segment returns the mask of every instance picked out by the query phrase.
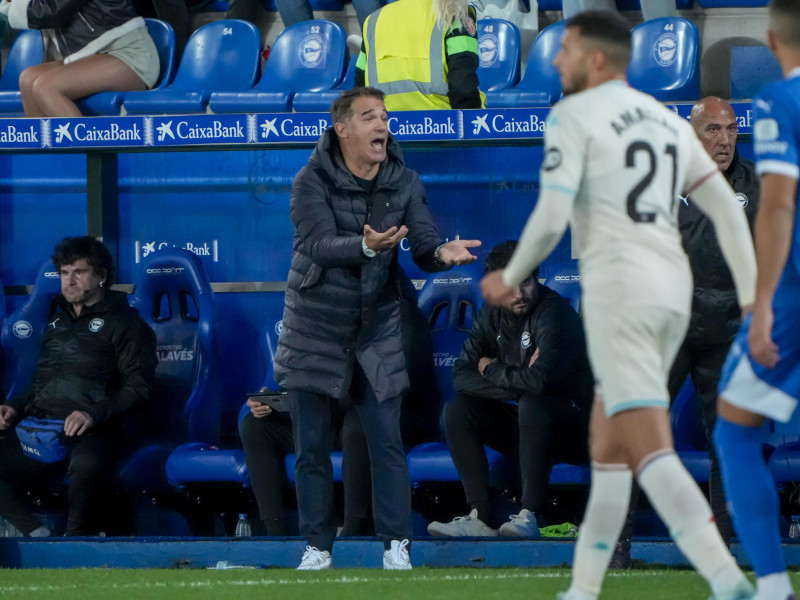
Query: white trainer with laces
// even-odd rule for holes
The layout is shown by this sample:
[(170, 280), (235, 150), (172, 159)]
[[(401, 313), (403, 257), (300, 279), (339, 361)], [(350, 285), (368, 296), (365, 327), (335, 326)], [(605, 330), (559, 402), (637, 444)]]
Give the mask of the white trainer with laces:
[(436, 521), (430, 523), (427, 529), (429, 534), (433, 536), (458, 537), (496, 537), (499, 535), (497, 531), (491, 528), (478, 518), (478, 510), (473, 508), (469, 515), (455, 518), (450, 523), (444, 523)]
[(412, 566), (410, 562), (410, 556), (407, 548), (410, 542), (407, 538), (401, 541), (392, 540), (390, 549), (385, 551), (383, 555), (383, 568), (386, 570), (411, 570)]
[(510, 521), (502, 525), (499, 529), (499, 535), (506, 537), (516, 537), (537, 538), (541, 536), (537, 522), (534, 513), (526, 509), (522, 509), (519, 514), (510, 516)]
[(317, 547), (307, 546), (300, 564), (297, 568), (297, 570), (317, 570), (330, 569), (332, 566), (332, 561), (330, 551), (320, 551)]

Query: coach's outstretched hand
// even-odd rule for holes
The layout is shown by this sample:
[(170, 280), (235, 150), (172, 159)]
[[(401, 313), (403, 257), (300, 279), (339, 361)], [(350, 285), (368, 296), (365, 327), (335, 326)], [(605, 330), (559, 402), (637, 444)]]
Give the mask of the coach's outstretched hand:
[(470, 252), (468, 248), (476, 248), (481, 246), (481, 241), (477, 240), (468, 240), (456, 239), (448, 242), (438, 250), (438, 259), (444, 264), (449, 266), (464, 265), (469, 264), (477, 260), (477, 257)]
[(502, 304), (504, 300), (508, 299), (515, 294), (517, 288), (507, 286), (502, 278), (503, 272), (501, 268), (485, 275), (481, 281), (481, 290), (483, 298), (490, 304), (498, 306)]

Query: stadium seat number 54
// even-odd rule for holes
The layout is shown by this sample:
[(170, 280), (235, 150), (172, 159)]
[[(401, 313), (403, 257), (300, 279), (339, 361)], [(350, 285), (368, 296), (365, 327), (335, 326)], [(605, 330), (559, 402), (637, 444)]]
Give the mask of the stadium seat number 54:
[(223, 27), (223, 35), (232, 35), (233, 33), (233, 29), (229, 27), (225, 27), (224, 29)]

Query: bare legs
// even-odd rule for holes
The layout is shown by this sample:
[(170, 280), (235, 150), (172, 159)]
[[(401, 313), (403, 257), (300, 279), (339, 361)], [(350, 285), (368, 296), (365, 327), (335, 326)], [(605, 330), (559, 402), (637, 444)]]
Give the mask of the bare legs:
[(20, 87), (25, 115), (32, 118), (47, 117), (80, 117), (81, 113), (74, 101), (83, 97), (102, 91), (138, 91), (145, 90), (146, 86), (136, 73), (122, 61), (115, 57), (107, 54), (97, 54), (66, 64), (59, 62), (49, 62), (27, 68), (20, 76)]

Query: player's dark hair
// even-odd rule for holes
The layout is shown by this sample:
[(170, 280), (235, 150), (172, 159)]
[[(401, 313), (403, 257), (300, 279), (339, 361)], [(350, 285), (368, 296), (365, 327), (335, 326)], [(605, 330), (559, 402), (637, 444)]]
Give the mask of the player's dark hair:
[(577, 29), (582, 37), (600, 44), (610, 63), (618, 69), (626, 69), (631, 57), (631, 30), (629, 22), (617, 12), (606, 10), (589, 10), (581, 12), (567, 21), (566, 27)]
[(77, 237), (65, 237), (55, 248), (51, 259), (57, 270), (66, 265), (70, 265), (81, 259), (85, 259), (88, 264), (93, 268), (95, 275), (104, 276), (104, 285), (109, 288), (114, 282), (114, 276), (113, 259), (108, 249), (98, 240), (90, 236), (79, 236)]
[[(489, 253), (484, 261), (484, 269), (485, 273), (504, 268), (508, 265), (515, 250), (518, 244), (517, 240), (508, 240), (495, 246)], [(533, 279), (538, 279), (539, 271), (538, 265), (532, 273)]]
[(357, 87), (343, 92), (333, 103), (331, 109), (331, 118), (333, 124), (345, 121), (352, 116), (352, 105), (356, 98), (363, 97), (372, 97), (377, 98), (383, 101), (385, 95), (382, 91), (372, 87)]
[(793, 47), (800, 48), (800, 3), (796, 0), (771, 0), (769, 4), (769, 8), (771, 27), (781, 42)]

